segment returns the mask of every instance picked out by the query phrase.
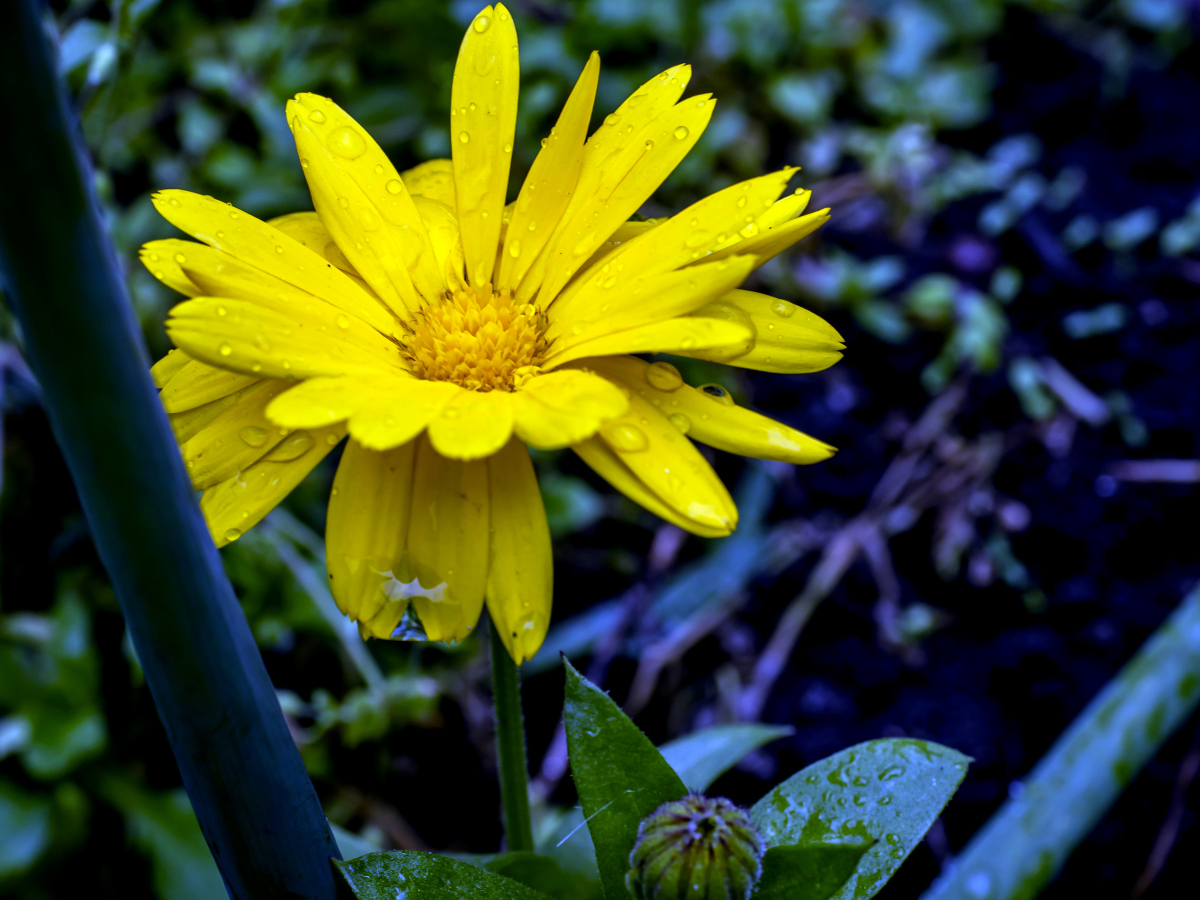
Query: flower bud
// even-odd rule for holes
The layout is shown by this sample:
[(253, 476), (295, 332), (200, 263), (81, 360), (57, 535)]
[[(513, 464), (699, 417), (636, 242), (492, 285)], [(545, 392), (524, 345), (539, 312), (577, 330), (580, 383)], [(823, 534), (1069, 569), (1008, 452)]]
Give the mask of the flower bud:
[(747, 900), (760, 876), (765, 846), (746, 813), (724, 798), (708, 798), (692, 792), (682, 799), (664, 804), (640, 822), (637, 840), (630, 855), (630, 869), (625, 879), (630, 892), (640, 900)]

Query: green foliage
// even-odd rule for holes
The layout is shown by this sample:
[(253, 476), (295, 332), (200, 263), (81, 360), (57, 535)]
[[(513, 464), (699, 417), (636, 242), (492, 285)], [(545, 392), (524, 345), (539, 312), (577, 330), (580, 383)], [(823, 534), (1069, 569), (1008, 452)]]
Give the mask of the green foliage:
[(836, 900), (861, 900), (872, 896), (885, 884), (931, 826), (966, 774), (968, 758), (949, 748), (927, 742), (904, 739), (882, 739), (861, 744), (808, 766), (769, 792), (751, 810), (751, 816), (770, 847), (814, 843), (874, 843)]
[(601, 880), (609, 900), (623, 897), (629, 856), (641, 820), (664, 802), (681, 798), (687, 791), (685, 784), (651, 743), (610, 698), (566, 663), (567, 682), (564, 715), (572, 773), (596, 853)]
[(755, 900), (827, 900), (852, 877), (862, 857), (870, 848), (870, 843), (865, 842), (857, 844), (811, 843), (770, 847), (764, 857), (762, 878), (754, 894)]
[(547, 895), (514, 880), (448, 857), (411, 851), (384, 851), (365, 855), (350, 861), (332, 861), (334, 866), (358, 900), (396, 900), (397, 896), (411, 900), (461, 900), (464, 896), (484, 900), (545, 900)]
[(704, 791), (718, 778), (751, 752), (768, 743), (792, 734), (793, 728), (755, 723), (741, 723), (714, 726), (691, 733), (658, 748), (662, 756), (680, 777), (690, 791)]

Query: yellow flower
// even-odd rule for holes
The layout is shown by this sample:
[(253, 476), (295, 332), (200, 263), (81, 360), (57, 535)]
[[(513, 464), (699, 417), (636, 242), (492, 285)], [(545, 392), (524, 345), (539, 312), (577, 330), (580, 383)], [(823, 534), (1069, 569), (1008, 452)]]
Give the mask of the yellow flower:
[(681, 100), (691, 68), (677, 65), (647, 82), (587, 136), (600, 67), (593, 53), (513, 204), (505, 205), (518, 99), (518, 42), (510, 13), (500, 4), (483, 10), (466, 30), (453, 77), (450, 160), (433, 160), (401, 174), (365, 130), (328, 98), (301, 93), (286, 108), (315, 209), (265, 222), (211, 198), (173, 189), (153, 198), (162, 216), (202, 243), (169, 239), (146, 244), (141, 259), (158, 278), (191, 298), (172, 309), (167, 330), (177, 348), (152, 369), (217, 545), (235, 540), (284, 498), (346, 434), (350, 435), (330, 497), (326, 541), (329, 584), (340, 607), (366, 635), (390, 638), (411, 600), (430, 640), (460, 641), (472, 630), (485, 604), (517, 663), (535, 654), (548, 628), (552, 583), (550, 538), (528, 446), (572, 449), (613, 486), (664, 519), (700, 536), (726, 536), (736, 525), (736, 505), (692, 440), (752, 457), (806, 464), (826, 458), (833, 448), (736, 404), (717, 386), (690, 388), (668, 362), (648, 363), (630, 354), (665, 352), (777, 373), (821, 370), (841, 358), (842, 338), (819, 317), (786, 301), (737, 289), (749, 273), (826, 221), (827, 210), (801, 216), (810, 192), (782, 195), (794, 168), (733, 185), (664, 220), (630, 220), (700, 137), (716, 105), (709, 94)]

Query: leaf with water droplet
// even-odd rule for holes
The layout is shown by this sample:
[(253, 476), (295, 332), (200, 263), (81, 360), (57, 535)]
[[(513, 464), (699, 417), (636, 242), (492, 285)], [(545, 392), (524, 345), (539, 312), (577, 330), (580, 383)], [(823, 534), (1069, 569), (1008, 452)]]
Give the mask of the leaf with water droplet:
[(827, 900), (852, 877), (861, 858), (873, 845), (869, 840), (856, 843), (828, 844), (818, 843), (770, 847), (764, 857), (762, 876), (752, 896), (756, 900)]
[(846, 886), (835, 895), (835, 900), (865, 900), (880, 890), (932, 824), (965, 776), (968, 758), (954, 750), (934, 743), (907, 739), (883, 739), (860, 744), (811, 765), (779, 785), (752, 807), (750, 814), (769, 847), (788, 845), (877, 841), (863, 857)]
[(626, 898), (625, 877), (639, 822), (662, 803), (682, 797), (688, 789), (655, 747), (609, 696), (584, 678), (567, 661), (564, 718), (572, 774), (596, 852), (597, 862), (607, 898)]
[(409, 896), (426, 900), (461, 900), (465, 897), (513, 900), (549, 900), (547, 895), (512, 879), (456, 859), (422, 851), (383, 851), (363, 855), (347, 861), (334, 860), (333, 865), (357, 900), (395, 900)]

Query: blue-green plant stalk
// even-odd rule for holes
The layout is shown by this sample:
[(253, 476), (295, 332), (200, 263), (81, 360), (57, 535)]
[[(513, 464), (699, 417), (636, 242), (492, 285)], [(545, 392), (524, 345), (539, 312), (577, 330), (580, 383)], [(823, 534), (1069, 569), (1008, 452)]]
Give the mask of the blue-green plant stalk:
[(974, 837), (952, 868), (920, 900), (1027, 900), (1037, 895), (1161, 745), (1200, 703), (1200, 590), (1199, 586), (1068, 728), (1017, 791)]
[(528, 767), (520, 683), (520, 672), (506, 648), (494, 622), (489, 621), (490, 647), (496, 735), (497, 758), (507, 851), (535, 851), (528, 785)]
[(0, 143), (0, 272), (22, 328), (25, 351), (41, 386), (47, 412), (79, 494), (97, 550), (108, 571), (195, 812), (231, 896), (236, 900), (333, 899), (336, 884), (327, 858), (339, 855), (316, 795), (283, 719), (271, 682), (195, 502), (176, 444), (148, 373), (148, 362), (118, 265), (91, 188), (91, 171), (64, 86), (56, 75), (51, 18), (41, 0), (11, 0), (0, 5), (0, 88), (4, 96), (4, 139)]

